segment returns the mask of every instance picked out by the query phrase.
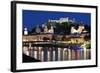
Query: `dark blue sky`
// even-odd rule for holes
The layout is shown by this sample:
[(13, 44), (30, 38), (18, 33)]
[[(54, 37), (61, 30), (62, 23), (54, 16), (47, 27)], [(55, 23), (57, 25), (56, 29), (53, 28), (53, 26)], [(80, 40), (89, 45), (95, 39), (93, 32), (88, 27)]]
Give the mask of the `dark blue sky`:
[(30, 30), (34, 27), (38, 25), (40, 25), (48, 21), (48, 19), (58, 19), (64, 17), (69, 17), (69, 19), (71, 19), (76, 18), (74, 19), (78, 22), (82, 22), (87, 25), (90, 25), (91, 23), (91, 14), (89, 13), (82, 13), (68, 12), (62, 12), (48, 11), (38, 11), (28, 10), (24, 10), (22, 11), (23, 17), (22, 16), (23, 22), (23, 26), (28, 28), (28, 30)]

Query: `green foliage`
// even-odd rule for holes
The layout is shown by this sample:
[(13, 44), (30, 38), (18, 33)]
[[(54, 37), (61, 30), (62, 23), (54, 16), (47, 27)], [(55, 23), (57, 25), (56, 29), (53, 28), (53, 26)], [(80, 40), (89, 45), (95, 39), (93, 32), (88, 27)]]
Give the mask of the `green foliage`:
[(86, 49), (91, 49), (91, 44), (89, 43), (85, 45)]

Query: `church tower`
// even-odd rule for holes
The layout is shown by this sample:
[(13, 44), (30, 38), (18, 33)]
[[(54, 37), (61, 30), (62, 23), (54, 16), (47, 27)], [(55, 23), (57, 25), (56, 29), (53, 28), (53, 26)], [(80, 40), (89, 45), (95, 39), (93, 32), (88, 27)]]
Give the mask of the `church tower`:
[(45, 25), (44, 29), (44, 33), (48, 33), (48, 29), (46, 25)]
[(24, 35), (28, 35), (28, 31), (27, 28), (24, 28)]

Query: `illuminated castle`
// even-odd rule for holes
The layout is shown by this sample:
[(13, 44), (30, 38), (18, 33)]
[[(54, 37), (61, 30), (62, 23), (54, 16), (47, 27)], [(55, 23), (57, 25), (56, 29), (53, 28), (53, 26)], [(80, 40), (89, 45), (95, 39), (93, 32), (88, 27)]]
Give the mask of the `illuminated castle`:
[(74, 17), (72, 20), (67, 17), (65, 18), (61, 18), (58, 20), (50, 20), (50, 18), (48, 22), (54, 22), (58, 23), (69, 22), (75, 22), (75, 21)]

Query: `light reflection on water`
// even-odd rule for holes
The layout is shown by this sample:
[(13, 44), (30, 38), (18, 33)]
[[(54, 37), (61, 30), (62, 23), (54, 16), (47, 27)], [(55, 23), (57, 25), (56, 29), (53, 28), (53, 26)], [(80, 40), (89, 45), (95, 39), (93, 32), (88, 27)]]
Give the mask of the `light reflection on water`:
[(29, 56), (34, 58), (43, 62), (46, 61), (60, 61), (75, 60), (82, 60), (91, 59), (91, 49), (86, 49), (85, 51), (83, 47), (82, 49), (78, 44), (77, 48), (74, 44), (74, 47), (62, 48), (48, 47), (31, 47), (30, 51), (29, 48), (30, 47), (23, 47), (24, 51), (23, 52)]

